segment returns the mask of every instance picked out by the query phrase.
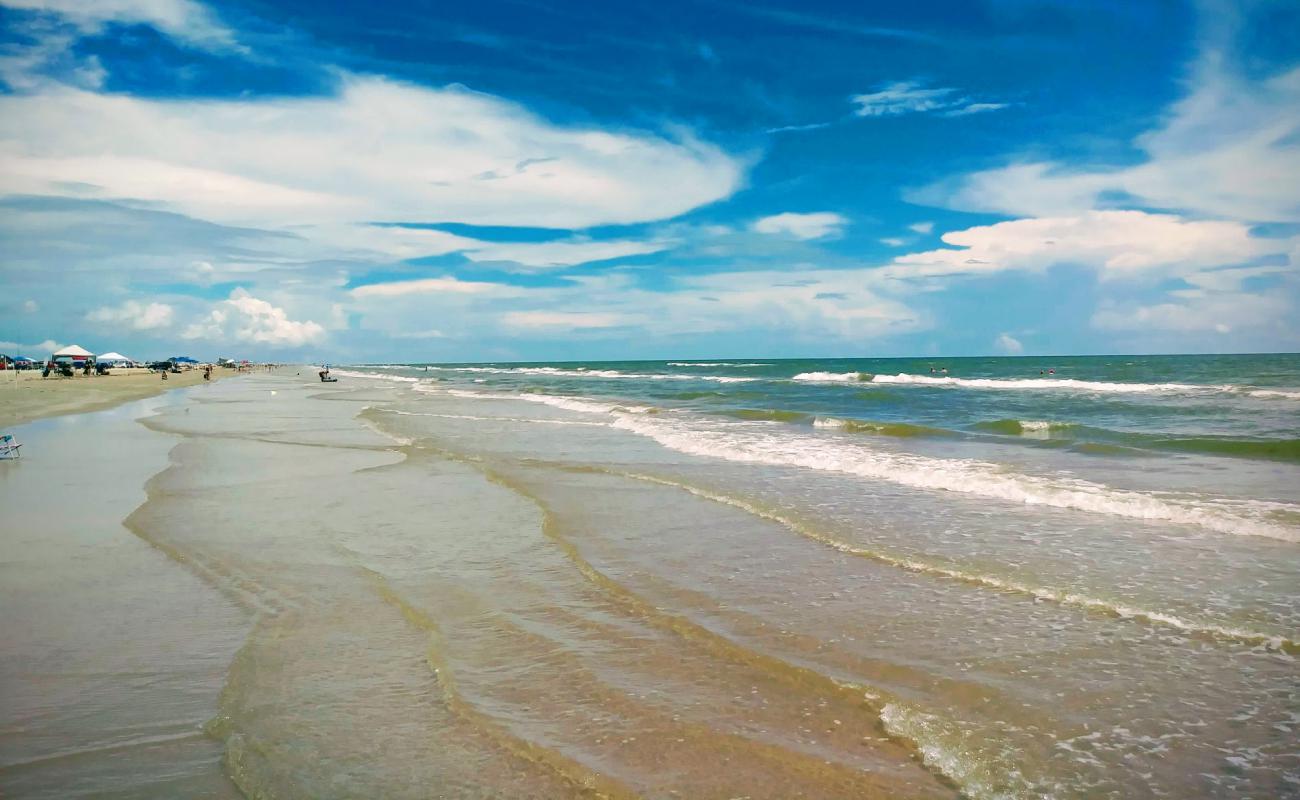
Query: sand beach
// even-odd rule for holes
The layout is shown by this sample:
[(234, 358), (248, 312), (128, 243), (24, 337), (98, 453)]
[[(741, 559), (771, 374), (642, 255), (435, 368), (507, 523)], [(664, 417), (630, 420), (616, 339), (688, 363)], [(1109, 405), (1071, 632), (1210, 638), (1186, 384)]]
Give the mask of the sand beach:
[[(201, 369), (194, 369), (168, 375), (168, 380), (163, 381), (156, 372), (141, 368), (112, 370), (108, 375), (83, 376), (79, 373), (73, 378), (54, 377), (42, 378), (41, 372), (36, 370), (19, 371), (11, 370), (0, 371), (0, 428), (46, 417), (79, 413), (112, 407), (122, 403), (149, 397), (170, 389), (182, 388), (204, 382)], [(230, 370), (215, 369), (211, 379), (216, 380), (238, 374)]]
[[(1093, 509), (1050, 508), (906, 486), (907, 474), (871, 479), (770, 457), (820, 447), (824, 456), (860, 446), (863, 432), (803, 424), (791, 414), (716, 416), (634, 402), (483, 387), (472, 371), (459, 381), (417, 369), (336, 370), (340, 383), (322, 385), (308, 368), (284, 368), (15, 427), (27, 447), (23, 460), (0, 464), (6, 535), (0, 542), (0, 594), (7, 645), (0, 657), (0, 785), (13, 797), (133, 796), (274, 797), (936, 798), (1285, 795), (1292, 768), (1285, 689), (1294, 679), (1294, 544), (1175, 519), (1137, 522)], [(917, 463), (877, 436), (859, 458), (895, 451), (896, 465)], [(799, 450), (775, 450), (771, 436), (802, 436)], [(628, 384), (611, 368), (576, 380)], [(575, 380), (559, 367), (545, 367), (546, 380)]]

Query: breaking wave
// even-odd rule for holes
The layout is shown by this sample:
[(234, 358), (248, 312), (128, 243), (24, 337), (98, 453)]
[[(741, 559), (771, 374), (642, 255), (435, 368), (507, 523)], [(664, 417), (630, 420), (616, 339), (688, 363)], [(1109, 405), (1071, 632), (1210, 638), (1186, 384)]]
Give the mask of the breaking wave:
[(948, 491), (1023, 504), (1076, 510), (1135, 519), (1193, 525), (1222, 533), (1259, 536), (1288, 541), (1300, 541), (1300, 529), (1269, 519), (1277, 514), (1296, 514), (1293, 505), (1270, 501), (1184, 496), (1125, 490), (1066, 476), (1047, 477), (1016, 473), (987, 462), (967, 459), (948, 459), (874, 450), (845, 440), (811, 439), (806, 435), (745, 429), (739, 424), (714, 429), (683, 419), (659, 420), (618, 415), (612, 425), (642, 435), (678, 452), (739, 462), (807, 468), (882, 480), (919, 489)]
[(541, 367), (431, 367), (440, 371), (482, 374), (546, 376), (568, 378), (667, 380), (705, 381), (721, 383), (741, 383), (757, 381), (761, 379), (748, 377), (625, 372), (618, 370), (575, 368)]

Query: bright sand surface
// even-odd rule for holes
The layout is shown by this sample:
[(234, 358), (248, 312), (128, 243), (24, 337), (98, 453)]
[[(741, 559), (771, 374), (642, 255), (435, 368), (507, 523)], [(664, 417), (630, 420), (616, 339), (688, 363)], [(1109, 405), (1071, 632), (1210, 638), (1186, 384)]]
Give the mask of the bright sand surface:
[[(166, 390), (203, 383), (202, 371), (197, 369), (169, 375), (164, 382), (157, 373), (143, 369), (114, 370), (103, 376), (84, 376), (79, 373), (73, 378), (43, 377), (41, 371), (0, 371), (0, 427), (4, 428), (25, 422), (50, 416), (72, 414), (108, 408), (126, 402), (152, 396)], [(214, 369), (213, 379), (234, 376), (235, 372), (225, 369)]]

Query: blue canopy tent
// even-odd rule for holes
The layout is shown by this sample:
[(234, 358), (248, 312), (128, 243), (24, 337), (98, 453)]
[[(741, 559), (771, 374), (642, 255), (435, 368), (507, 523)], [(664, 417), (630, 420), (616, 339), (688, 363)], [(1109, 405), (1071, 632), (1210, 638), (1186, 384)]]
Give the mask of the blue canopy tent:
[(180, 364), (195, 364), (199, 363), (197, 359), (183, 356), (173, 357), (169, 361)]

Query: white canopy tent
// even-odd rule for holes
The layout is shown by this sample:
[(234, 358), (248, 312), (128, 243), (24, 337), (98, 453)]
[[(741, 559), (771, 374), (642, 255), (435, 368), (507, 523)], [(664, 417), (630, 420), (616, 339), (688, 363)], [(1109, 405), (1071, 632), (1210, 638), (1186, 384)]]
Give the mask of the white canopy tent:
[(75, 360), (83, 360), (89, 358), (93, 358), (94, 354), (76, 345), (70, 345), (57, 351), (53, 354), (53, 358), (71, 358)]
[(97, 356), (96, 361), (102, 364), (107, 364), (111, 366), (130, 366), (136, 364), (135, 360), (114, 351)]

